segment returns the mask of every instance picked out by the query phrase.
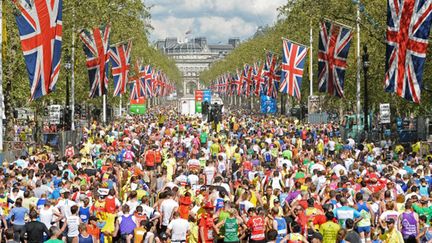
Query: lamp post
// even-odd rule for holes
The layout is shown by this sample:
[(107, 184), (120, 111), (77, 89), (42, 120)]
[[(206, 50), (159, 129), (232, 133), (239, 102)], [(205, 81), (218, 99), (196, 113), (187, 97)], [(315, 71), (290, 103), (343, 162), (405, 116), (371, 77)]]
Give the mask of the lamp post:
[(365, 137), (367, 140), (367, 135), (369, 127), (368, 116), (368, 87), (367, 83), (368, 79), (368, 70), (370, 65), (369, 60), (369, 56), (367, 48), (367, 45), (364, 45), (363, 48), (364, 53), (363, 54), (362, 59), (363, 63), (364, 79), (364, 125)]
[(65, 68), (67, 72), (66, 79), (66, 93), (65, 112), (65, 124), (68, 129), (70, 129), (71, 122), (70, 111), (70, 90), (69, 73), (72, 67), (72, 65), (70, 62), (69, 56), (65, 58), (66, 61), (64, 65), (64, 69)]

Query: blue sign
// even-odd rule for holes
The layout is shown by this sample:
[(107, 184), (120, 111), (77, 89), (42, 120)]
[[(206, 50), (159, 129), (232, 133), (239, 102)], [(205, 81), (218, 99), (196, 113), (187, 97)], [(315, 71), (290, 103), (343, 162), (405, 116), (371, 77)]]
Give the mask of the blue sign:
[(263, 95), (261, 95), (260, 98), (261, 109), (261, 113), (268, 114), (273, 114), (277, 112), (277, 100), (269, 96)]
[(204, 90), (203, 93), (203, 101), (208, 101), (206, 102), (211, 103), (211, 98), (212, 94), (211, 90)]

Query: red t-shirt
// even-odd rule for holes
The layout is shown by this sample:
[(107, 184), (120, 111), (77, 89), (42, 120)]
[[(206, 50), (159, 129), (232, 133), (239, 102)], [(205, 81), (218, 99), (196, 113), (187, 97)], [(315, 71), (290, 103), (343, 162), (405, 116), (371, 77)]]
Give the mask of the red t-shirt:
[(213, 227), (214, 224), (212, 216), (206, 213), (204, 213), (201, 217), (199, 224), (200, 229), (203, 228), (204, 228), (204, 234), (205, 242), (202, 242), (201, 236), (198, 237), (199, 241), (197, 242), (202, 243), (213, 243), (215, 238), (215, 233)]
[(153, 166), (155, 165), (156, 155), (155, 157), (155, 152), (152, 150), (150, 150), (145, 153), (145, 160), (146, 166)]
[(252, 165), (251, 161), (244, 161), (243, 164), (244, 170), (247, 171), (252, 171), (252, 169), (253, 165)]
[(247, 225), (251, 230), (251, 240), (257, 241), (264, 240), (265, 238), (265, 225), (264, 218), (260, 216), (253, 216), (248, 220)]

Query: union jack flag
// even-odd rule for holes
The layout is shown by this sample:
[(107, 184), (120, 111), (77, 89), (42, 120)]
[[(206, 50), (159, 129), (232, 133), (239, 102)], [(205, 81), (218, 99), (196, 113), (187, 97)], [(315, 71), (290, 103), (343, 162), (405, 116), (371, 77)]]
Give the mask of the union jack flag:
[(236, 92), (239, 97), (241, 94), (243, 83), (243, 76), (237, 69), (236, 73), (236, 77), (234, 81), (236, 85)]
[(131, 55), (132, 42), (131, 40), (126, 43), (121, 43), (115, 46), (111, 47), (110, 52), (110, 57), (112, 68), (112, 73), (114, 81), (114, 86), (115, 88), (114, 92), (114, 96), (118, 96), (124, 93), (126, 88), (126, 85), (128, 81), (128, 75), (130, 67), (130, 63)]
[(135, 75), (129, 79), (132, 81), (128, 82), (132, 84), (131, 89), (130, 100), (135, 100), (145, 96), (145, 91), (146, 93), (145, 86), (145, 78), (144, 80), (145, 75), (145, 71), (141, 63), (137, 59), (135, 66)]
[(308, 48), (304, 46), (293, 43), (288, 40), (283, 40), (283, 53), (282, 64), (281, 71), (282, 69), (280, 93), (286, 93), (291, 96), (295, 97), (300, 100), (301, 94), (300, 90), (301, 86), (304, 67), (305, 63), (305, 59), (307, 52)]
[(249, 98), (253, 82), (253, 67), (247, 64), (244, 67), (243, 75), (244, 83), (243, 87), (244, 91), (244, 95), (245, 94), (247, 98), (248, 96)]
[(266, 61), (264, 67), (264, 75), (266, 79), (267, 83), (266, 89), (267, 88), (266, 92), (267, 96), (269, 96), (276, 99), (278, 90), (280, 78), (280, 72), (278, 69), (277, 58), (273, 53), (269, 52), (267, 54)]
[(318, 70), (319, 92), (326, 92), (334, 96), (340, 97), (344, 97), (344, 82), (345, 70), (347, 66), (347, 60), (352, 36), (352, 31), (350, 28), (328, 21), (321, 22), (321, 27), (319, 39), (318, 64)]
[(87, 57), (86, 65), (88, 70), (90, 86), (90, 93), (89, 97), (93, 98), (97, 96), (101, 96), (107, 93), (108, 82), (109, 62), (109, 42), (110, 32), (111, 28), (109, 24), (108, 25), (94, 28), (92, 31), (86, 29), (80, 32), (80, 37), (83, 42), (84, 50)]
[(151, 66), (149, 65), (148, 64), (145, 68), (145, 77), (144, 75), (145, 83), (145, 93), (146, 97), (152, 97), (153, 95), (152, 88), (152, 84), (153, 70)]
[(429, 35), (431, 24), (432, 0), (389, 0), (387, 6), (387, 36), (385, 91), (395, 93), (399, 96), (416, 103), (420, 103), (423, 71), (427, 50)]
[(20, 13), (16, 16), (16, 20), (20, 36), (21, 44), (25, 60), (31, 88), (31, 95), (30, 100), (34, 100), (50, 93), (55, 90), (55, 86), (59, 76), (61, 57), (62, 35), (62, 0), (36, 0), (32, 1), (24, 0), (13, 0)]
[(255, 73), (254, 77), (255, 87), (254, 92), (256, 96), (260, 96), (261, 93), (263, 89), (264, 81), (265, 81), (263, 73), (264, 63), (262, 64), (256, 63), (255, 66)]

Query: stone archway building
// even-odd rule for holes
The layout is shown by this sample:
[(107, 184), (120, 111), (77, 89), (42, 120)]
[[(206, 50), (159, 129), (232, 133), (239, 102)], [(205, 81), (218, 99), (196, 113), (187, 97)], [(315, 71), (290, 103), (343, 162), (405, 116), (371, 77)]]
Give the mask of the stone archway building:
[(233, 38), (228, 40), (228, 44), (222, 44), (212, 45), (207, 43), (207, 40), (204, 36), (180, 43), (177, 38), (168, 38), (156, 42), (156, 47), (167, 55), (175, 60), (177, 66), (183, 75), (183, 86), (182, 95), (193, 94), (194, 89), (200, 89), (204, 88), (202, 83), (200, 83), (199, 76), (201, 72), (208, 69), (213, 62), (223, 58), (230, 53), (233, 49), (239, 45), (240, 41), (238, 38)]

